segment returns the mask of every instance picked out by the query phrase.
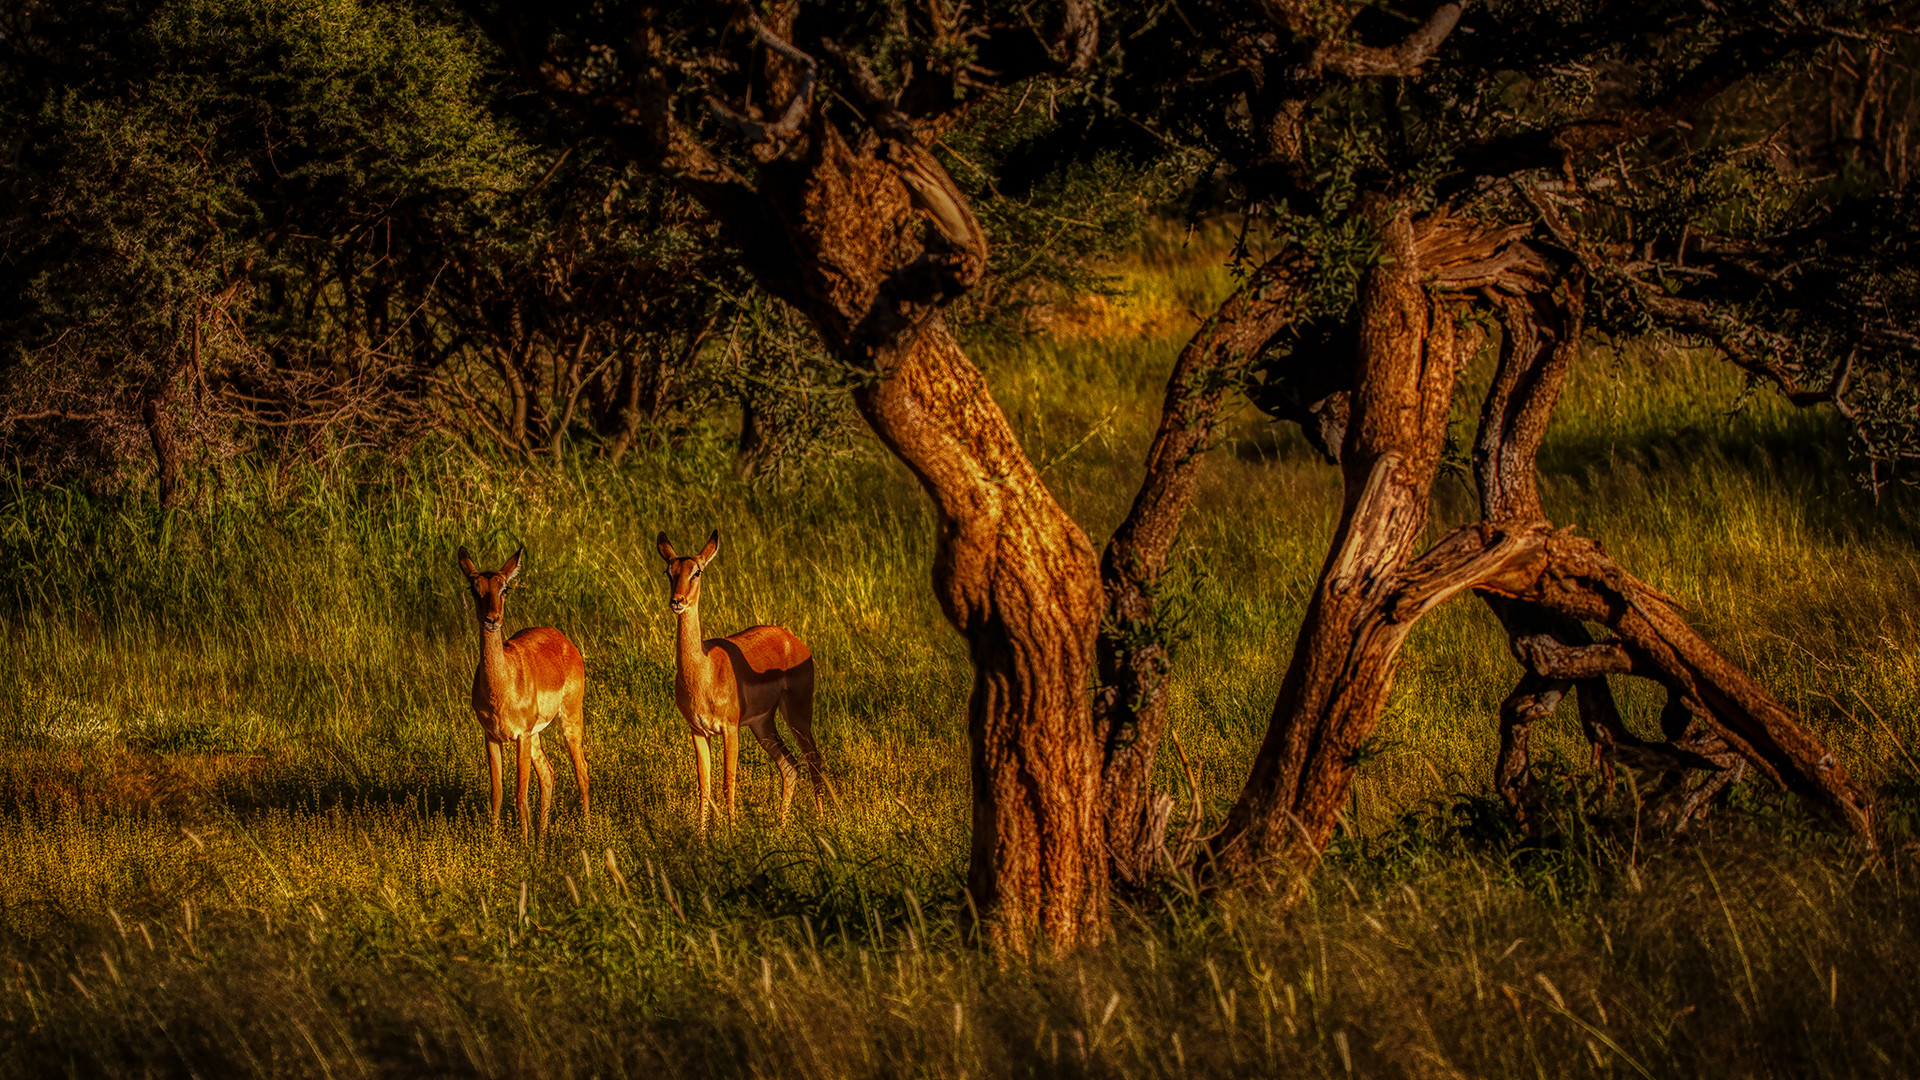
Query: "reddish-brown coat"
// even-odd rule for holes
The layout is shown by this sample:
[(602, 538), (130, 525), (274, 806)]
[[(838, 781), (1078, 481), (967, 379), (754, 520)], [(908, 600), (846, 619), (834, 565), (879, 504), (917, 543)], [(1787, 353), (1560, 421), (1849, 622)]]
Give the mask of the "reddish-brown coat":
[(778, 712), (801, 745), (818, 805), (826, 784), (822, 760), (811, 732), (814, 666), (809, 649), (795, 634), (780, 626), (758, 625), (723, 638), (702, 639), (698, 610), (701, 573), (718, 552), (718, 531), (714, 532), (699, 556), (678, 557), (663, 532), (657, 542), (658, 551), (667, 564), (671, 609), (677, 614), (675, 704), (688, 722), (696, 760), (700, 828), (704, 833), (711, 804), (711, 737), (723, 739), (723, 783), (728, 819), (734, 816), (739, 727), (751, 730), (781, 770), (780, 822), (784, 825), (799, 770), (773, 722)]
[(482, 656), (473, 680), (472, 707), (487, 742), (491, 815), (494, 829), (498, 831), (502, 798), (502, 747), (510, 742), (516, 749), (516, 806), (524, 840), (530, 833), (529, 790), (531, 775), (536, 770), (541, 782), (539, 832), (543, 837), (551, 820), (554, 773), (539, 744), (539, 735), (556, 721), (569, 754), (582, 802), (583, 820), (590, 814), (589, 779), (583, 744), (584, 661), (580, 652), (564, 634), (551, 627), (527, 627), (502, 641), (505, 593), (519, 569), (519, 551), (498, 571), (479, 571), (463, 547), (459, 553), (460, 568), (468, 577), (482, 636)]

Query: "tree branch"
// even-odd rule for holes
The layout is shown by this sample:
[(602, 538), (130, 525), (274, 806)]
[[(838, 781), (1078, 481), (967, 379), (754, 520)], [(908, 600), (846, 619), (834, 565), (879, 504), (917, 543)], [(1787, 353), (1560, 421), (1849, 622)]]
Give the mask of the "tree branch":
[(1410, 77), (1418, 75), (1421, 67), (1437, 50), (1457, 26), (1464, 10), (1464, 2), (1448, 2), (1438, 7), (1422, 25), (1397, 44), (1383, 48), (1362, 46), (1345, 42), (1323, 42), (1316, 47), (1313, 63), (1320, 71), (1351, 78), (1392, 77)]
[(1454, 176), (1439, 187), (1443, 198), (1469, 187), (1481, 177), (1504, 176), (1534, 169), (1564, 170), (1574, 160), (1673, 128), (1696, 109), (1742, 79), (1823, 47), (1833, 40), (1834, 34), (1824, 27), (1809, 27), (1796, 34), (1785, 34), (1771, 28), (1738, 35), (1714, 50), (1659, 96), (1626, 108), (1591, 114), (1507, 135), (1466, 149), (1456, 155)]
[(758, 39), (774, 52), (799, 66), (802, 73), (800, 82), (778, 120), (766, 124), (731, 109), (713, 95), (706, 95), (704, 101), (709, 111), (725, 125), (740, 133), (751, 145), (790, 135), (798, 131), (810, 112), (818, 73), (818, 64), (815, 59), (770, 31), (757, 16), (749, 14), (748, 21)]

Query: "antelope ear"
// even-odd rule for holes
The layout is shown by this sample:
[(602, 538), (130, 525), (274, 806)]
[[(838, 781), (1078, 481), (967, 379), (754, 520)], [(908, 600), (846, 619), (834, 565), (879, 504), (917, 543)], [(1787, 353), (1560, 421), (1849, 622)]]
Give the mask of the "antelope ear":
[(717, 553), (719, 545), (719, 532), (716, 528), (711, 534), (705, 546), (697, 557), (699, 564), (702, 569), (714, 558)]
[(524, 549), (522, 545), (516, 548), (514, 555), (502, 567), (500, 572), (504, 575), (506, 584), (511, 584), (517, 574)]
[(673, 548), (669, 541), (666, 533), (662, 530), (657, 537), (656, 549), (663, 559), (670, 563), (677, 557)]
[(458, 562), (461, 569), (470, 579), (476, 577), (479, 572), (465, 547), (461, 546), (458, 552)]

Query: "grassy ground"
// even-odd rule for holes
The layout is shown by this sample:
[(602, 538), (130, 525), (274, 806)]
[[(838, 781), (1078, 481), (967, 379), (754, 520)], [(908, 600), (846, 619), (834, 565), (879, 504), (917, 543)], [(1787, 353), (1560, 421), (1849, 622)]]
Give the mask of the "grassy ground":
[[(1915, 1053), (1920, 986), (1906, 855), (1870, 867), (1760, 789), (1681, 844), (1583, 828), (1553, 847), (1516, 843), (1485, 800), (1496, 708), (1518, 673), (1487, 615), (1463, 601), (1418, 628), (1342, 840), (1300, 907), (1278, 914), (1263, 896), (1193, 898), (1176, 883), (1123, 909), (1111, 942), (1061, 961), (1002, 971), (958, 940), (954, 908), (967, 845), (963, 650), (926, 592), (932, 518), (910, 477), (871, 445), (768, 485), (735, 482), (717, 438), (615, 473), (587, 464), (560, 475), (501, 478), (452, 457), (357, 479), (238, 470), (192, 514), (55, 492), (0, 492), (0, 851), (0, 1074), (802, 1076), (1000, 1075), (1901, 1076)], [(1851, 491), (1829, 427), (1756, 397), (1701, 356), (1596, 350), (1576, 373), (1543, 459), (1547, 506), (1679, 599), (1722, 646), (1797, 709), (1886, 801), (1903, 844), (1916, 772), (1920, 576), (1913, 502)], [(1187, 617), (1172, 714), (1211, 818), (1230, 804), (1257, 744), (1338, 507), (1337, 477), (1293, 434), (1248, 411), (1229, 424), (1182, 540), (1172, 587)], [(1059, 316), (1047, 336), (978, 350), (998, 395), (1062, 499), (1099, 543), (1125, 511), (1173, 351), (1225, 276), (1174, 250), (1121, 269), (1122, 297)], [(740, 822), (701, 843), (692, 833), (691, 754), (670, 694), (672, 626), (653, 534), (691, 544), (715, 526), (724, 538), (702, 602), (709, 630), (780, 621), (811, 643), (821, 669), (817, 729), (843, 803), (772, 829), (773, 768), (749, 745)], [(595, 820), (581, 823), (564, 775), (555, 836), (543, 858), (487, 832), (482, 744), (465, 701), (479, 642), (452, 551), (461, 543), (495, 565), (523, 541), (528, 555), (507, 621), (560, 626), (586, 653)], [(1543, 744), (1568, 809), (1595, 798), (1576, 732), (1556, 722)], [(1470, 514), (1465, 486), (1444, 480), (1436, 532)], [(1622, 684), (1637, 723), (1651, 724), (1656, 702)]]

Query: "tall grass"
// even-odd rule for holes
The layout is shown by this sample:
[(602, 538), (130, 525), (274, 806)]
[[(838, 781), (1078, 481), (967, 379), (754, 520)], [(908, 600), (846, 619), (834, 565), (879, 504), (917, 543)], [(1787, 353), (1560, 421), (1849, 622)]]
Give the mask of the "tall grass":
[[(0, 831), (11, 872), (0, 876), (0, 1073), (322, 1075), (1521, 1075), (1895, 1075), (1914, 1050), (1915, 956), (1904, 855), (1869, 869), (1779, 801), (1752, 789), (1698, 837), (1678, 845), (1604, 830), (1543, 847), (1507, 836), (1485, 798), (1497, 707), (1518, 673), (1489, 617), (1462, 601), (1417, 628), (1339, 844), (1299, 907), (1280, 913), (1263, 896), (1193, 897), (1177, 881), (1120, 909), (1112, 941), (1059, 961), (1003, 971), (957, 937), (968, 836), (964, 650), (928, 594), (932, 517), (908, 474), (872, 444), (767, 485), (735, 481), (718, 438), (614, 470), (581, 461), (558, 473), (515, 475), (447, 457), (334, 473), (235, 470), (193, 510), (166, 514), (141, 500), (0, 487)], [(1577, 371), (1542, 459), (1546, 505), (1680, 600), (1725, 649), (1806, 716), (1852, 770), (1886, 792), (1900, 836), (1920, 780), (1914, 503), (1853, 490), (1829, 425), (1755, 396), (1701, 355), (1596, 350)], [(1339, 480), (1292, 431), (1244, 411), (1227, 425), (1179, 547), (1169, 588), (1185, 619), (1170, 720), (1196, 765), (1203, 812), (1217, 819), (1244, 779), (1335, 520)], [(1049, 336), (979, 349), (1000, 399), (1063, 502), (1099, 543), (1125, 512), (1173, 352), (1228, 279), (1210, 260), (1170, 249), (1116, 270), (1123, 296), (1060, 316)], [(745, 750), (741, 821), (701, 841), (692, 832), (691, 752), (670, 695), (673, 629), (654, 533), (692, 543), (716, 526), (724, 536), (702, 608), (710, 630), (779, 621), (810, 642), (821, 670), (817, 731), (842, 802), (773, 830), (774, 770), (756, 748)], [(487, 830), (482, 743), (466, 702), (478, 642), (454, 548), (497, 564), (522, 542), (528, 551), (508, 622), (560, 626), (588, 656), (587, 730), (597, 814), (584, 825), (563, 783), (554, 839), (542, 855)], [(1596, 799), (1578, 733), (1562, 721), (1535, 737), (1569, 804)], [(1471, 515), (1465, 485), (1445, 480), (1433, 533)], [(1635, 724), (1651, 724), (1658, 702), (1622, 684)]]

